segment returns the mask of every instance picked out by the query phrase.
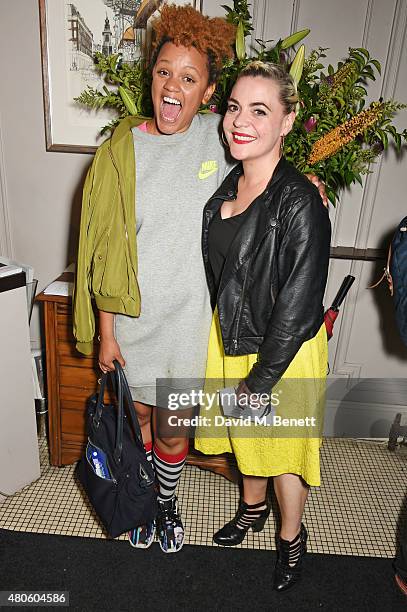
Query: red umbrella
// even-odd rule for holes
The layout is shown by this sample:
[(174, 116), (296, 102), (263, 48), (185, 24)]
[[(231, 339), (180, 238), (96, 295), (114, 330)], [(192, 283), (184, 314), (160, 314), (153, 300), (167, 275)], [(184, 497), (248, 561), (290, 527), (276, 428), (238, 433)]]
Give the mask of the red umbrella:
[(356, 277), (349, 275), (347, 275), (344, 279), (339, 290), (334, 299), (330, 308), (325, 312), (324, 316), (324, 320), (327, 332), (328, 340), (333, 336), (333, 327), (336, 319), (339, 313), (339, 309)]

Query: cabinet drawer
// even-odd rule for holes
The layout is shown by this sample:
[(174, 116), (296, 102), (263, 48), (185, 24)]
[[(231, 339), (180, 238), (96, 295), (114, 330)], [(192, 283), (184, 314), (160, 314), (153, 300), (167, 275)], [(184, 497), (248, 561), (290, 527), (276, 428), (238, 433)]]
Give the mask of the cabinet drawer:
[(62, 357), (69, 357), (69, 358), (77, 361), (78, 363), (86, 365), (86, 361), (95, 361), (97, 366), (97, 358), (98, 344), (94, 343), (93, 353), (89, 355), (85, 355), (79, 352), (76, 348), (74, 341), (71, 342), (67, 340), (60, 340), (57, 344), (57, 350), (58, 354)]
[(98, 377), (93, 368), (81, 367), (79, 363), (77, 366), (61, 366), (59, 371), (60, 383), (61, 386), (70, 387), (74, 387), (80, 389), (88, 389), (91, 393), (96, 389)]
[[(61, 386), (59, 390), (60, 403), (61, 411), (65, 405), (70, 409), (76, 409), (81, 410), (81, 407), (85, 407), (90, 396), (97, 392), (98, 387), (95, 383), (95, 387), (91, 390), (82, 388), (68, 387)], [(112, 391), (106, 390), (104, 398), (104, 403), (114, 403), (115, 399)]]
[(65, 409), (61, 411), (61, 425), (62, 439), (66, 439), (65, 434), (71, 434), (76, 440), (81, 440), (86, 438), (86, 417), (85, 410), (70, 410), (65, 408)]
[(60, 465), (70, 465), (74, 463), (80, 459), (84, 452), (85, 446), (85, 440), (81, 441), (67, 440), (62, 443)]
[(57, 338), (59, 342), (63, 341), (64, 342), (69, 342), (73, 344), (75, 343), (75, 339), (73, 335), (72, 324), (72, 318), (66, 315), (57, 315)]
[(57, 315), (62, 314), (72, 315), (72, 306), (70, 301), (67, 303), (56, 302), (56, 309)]
[(87, 398), (71, 398), (73, 397), (64, 398), (62, 393), (61, 395), (60, 404), (60, 409), (62, 414), (66, 410), (70, 411), (79, 412), (83, 415), (85, 413), (88, 399), (90, 396), (85, 397)]
[[(61, 334), (64, 330), (73, 338), (72, 330), (73, 328), (73, 320), (71, 310), (68, 306), (62, 304), (58, 306), (56, 314), (57, 324), (58, 330), (61, 330)], [(94, 311), (95, 323), (95, 329), (98, 330), (98, 313)]]

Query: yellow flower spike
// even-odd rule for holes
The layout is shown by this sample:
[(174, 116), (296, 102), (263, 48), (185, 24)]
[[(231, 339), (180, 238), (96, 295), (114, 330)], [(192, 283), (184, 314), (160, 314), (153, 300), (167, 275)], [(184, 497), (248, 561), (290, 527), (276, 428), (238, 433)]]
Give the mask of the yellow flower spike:
[(289, 72), (293, 79), (297, 87), (302, 75), (304, 65), (305, 57), (305, 45), (301, 45), (298, 50), (295, 56), (291, 66)]
[(356, 71), (356, 66), (354, 62), (346, 62), (333, 76), (333, 83), (332, 87), (336, 89), (342, 86), (349, 78), (353, 76)]
[(310, 33), (310, 29), (305, 29), (292, 34), (283, 40), (280, 47), (282, 50), (287, 49), (297, 44)]
[(129, 91), (124, 88), (125, 87), (119, 86), (118, 89), (119, 92), (123, 102), (126, 108), (130, 115), (136, 115), (137, 113), (137, 109), (133, 98)]
[(245, 60), (246, 54), (245, 38), (244, 29), (244, 24), (240, 21), (237, 28), (236, 37), (236, 54), (239, 61)]
[(380, 102), (373, 102), (368, 109), (359, 113), (344, 123), (336, 127), (314, 143), (307, 163), (311, 166), (336, 154), (340, 149), (354, 140), (357, 135), (361, 134), (368, 128), (374, 125), (381, 117), (384, 108), (384, 104)]

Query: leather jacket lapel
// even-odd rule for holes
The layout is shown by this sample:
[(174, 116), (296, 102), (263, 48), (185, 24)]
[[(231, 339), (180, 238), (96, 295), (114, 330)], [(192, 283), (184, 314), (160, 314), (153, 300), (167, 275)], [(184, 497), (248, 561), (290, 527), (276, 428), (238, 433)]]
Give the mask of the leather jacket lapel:
[(260, 195), (251, 205), (246, 217), (242, 225), (236, 235), (231, 245), (226, 258), (220, 281), (218, 298), (235, 272), (240, 267), (261, 241), (262, 237), (268, 232), (270, 228), (267, 224), (270, 220)]
[(286, 163), (282, 157), (278, 163), (272, 176), (264, 192), (257, 197), (251, 204), (245, 220), (236, 235), (231, 245), (225, 261), (218, 292), (219, 297), (235, 272), (258, 246), (261, 242), (264, 236), (272, 230), (277, 230), (280, 225), (278, 218), (278, 210), (274, 211), (270, 210), (270, 201), (283, 173), (284, 166)]
[[(284, 169), (287, 163), (283, 158), (281, 158), (265, 191), (253, 201), (242, 226), (237, 233), (230, 247), (223, 270), (217, 295), (220, 295), (235, 272), (259, 244), (264, 236), (271, 230), (275, 230), (279, 228), (278, 211), (270, 211), (270, 201), (284, 173)], [(205, 265), (207, 278), (212, 300), (216, 300), (216, 295), (213, 295), (214, 287), (208, 253), (208, 229), (211, 221), (225, 200), (235, 199), (237, 195), (238, 180), (244, 170), (240, 162), (228, 175), (221, 186), (207, 203), (204, 210), (204, 217), (202, 243), (203, 256)]]

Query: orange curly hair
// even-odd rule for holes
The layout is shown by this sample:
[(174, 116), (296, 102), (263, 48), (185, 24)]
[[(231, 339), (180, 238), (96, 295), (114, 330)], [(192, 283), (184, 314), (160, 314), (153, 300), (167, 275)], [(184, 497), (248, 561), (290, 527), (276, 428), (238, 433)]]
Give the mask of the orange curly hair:
[(176, 46), (181, 45), (187, 48), (193, 46), (201, 53), (208, 55), (209, 64), (210, 82), (214, 82), (222, 67), (223, 60), (233, 57), (233, 46), (236, 34), (236, 26), (219, 17), (212, 18), (205, 16), (190, 5), (183, 6), (165, 5), (160, 12), (160, 17), (153, 21), (152, 26), (155, 33), (153, 60), (156, 60), (159, 51), (165, 42), (172, 41)]

